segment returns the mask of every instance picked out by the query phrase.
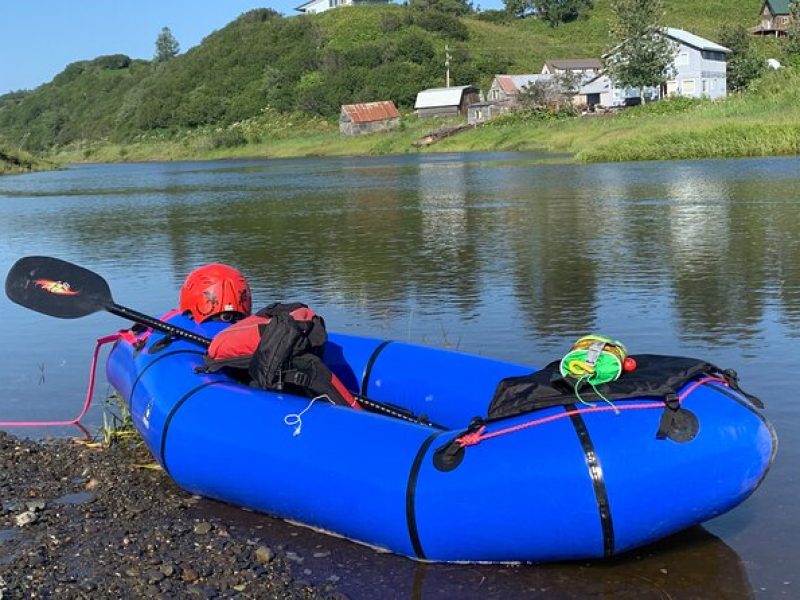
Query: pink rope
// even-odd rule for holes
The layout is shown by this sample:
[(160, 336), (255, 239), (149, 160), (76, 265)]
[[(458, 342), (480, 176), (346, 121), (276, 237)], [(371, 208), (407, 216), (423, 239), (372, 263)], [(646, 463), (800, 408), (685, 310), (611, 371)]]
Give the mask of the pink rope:
[[(662, 401), (653, 401), (633, 404), (622, 404), (618, 406), (601, 405), (588, 408), (577, 409), (559, 413), (496, 431), (484, 434), (485, 426), (474, 432), (467, 433), (456, 439), (457, 443), (463, 447), (475, 445), (485, 440), (522, 430), (535, 426), (580, 414), (614, 411), (652, 409), (665, 407)], [(726, 381), (721, 378), (708, 376), (694, 382), (678, 396), (678, 403), (680, 403), (694, 391), (698, 386), (711, 382), (717, 382), (726, 385)]]
[(94, 350), (90, 371), (89, 383), (87, 393), (83, 407), (78, 416), (70, 420), (62, 421), (0, 421), (0, 427), (35, 427), (58, 426), (68, 426), (75, 425), (81, 427), (79, 423), (81, 419), (85, 416), (91, 405), (94, 389), (97, 361), (100, 349), (105, 344), (120, 339), (123, 335), (122, 331), (117, 333), (98, 339)]

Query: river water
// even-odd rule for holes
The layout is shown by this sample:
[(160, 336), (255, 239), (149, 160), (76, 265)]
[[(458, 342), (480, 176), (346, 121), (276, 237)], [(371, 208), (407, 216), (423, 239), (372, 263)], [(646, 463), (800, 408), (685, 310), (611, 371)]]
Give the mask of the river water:
[[(693, 355), (739, 371), (744, 389), (761, 397), (781, 440), (777, 460), (761, 488), (740, 507), (682, 535), (610, 562), (539, 566), (422, 565), (267, 518), (207, 502), (200, 509), (249, 526), (275, 544), (284, 543), (306, 559), (297, 572), (312, 582), (333, 578), (351, 598), (554, 597), (649, 598), (771, 598), (800, 596), (800, 520), (797, 515), (800, 418), (795, 370), (800, 364), (800, 158), (591, 165), (557, 164), (538, 154), (474, 153), (399, 157), (168, 163), (81, 166), (63, 171), (0, 178), (0, 273), (23, 255), (51, 255), (88, 267), (107, 278), (116, 302), (149, 314), (160, 314), (175, 306), (181, 281), (190, 270), (208, 261), (236, 264), (250, 278), (257, 307), (276, 300), (303, 300), (325, 316), (329, 329), (444, 346), (540, 366), (564, 354), (574, 339), (588, 332), (603, 332), (623, 340), (632, 352)], [(51, 319), (24, 309), (1, 297), (0, 306), (0, 420), (71, 419), (82, 406), (94, 340), (125, 325), (107, 312), (72, 321)], [(92, 430), (100, 425), (108, 386), (101, 376), (95, 403), (84, 423)], [(74, 435), (77, 429), (8, 429), (23, 436)]]

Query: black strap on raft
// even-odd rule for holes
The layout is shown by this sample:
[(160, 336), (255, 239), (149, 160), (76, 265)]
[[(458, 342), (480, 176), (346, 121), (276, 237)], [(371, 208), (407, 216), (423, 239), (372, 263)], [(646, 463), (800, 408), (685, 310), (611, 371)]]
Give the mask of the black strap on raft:
[(765, 406), (762, 400), (744, 391), (739, 385), (739, 375), (734, 369), (727, 369), (720, 372), (724, 378), (725, 378), (730, 388), (742, 395), (757, 408), (763, 409)]

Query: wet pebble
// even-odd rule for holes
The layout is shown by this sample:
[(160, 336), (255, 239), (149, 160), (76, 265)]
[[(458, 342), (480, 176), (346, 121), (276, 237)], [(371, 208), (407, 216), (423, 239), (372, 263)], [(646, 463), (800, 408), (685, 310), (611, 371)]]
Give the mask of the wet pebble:
[(137, 450), (118, 447), (100, 450), (61, 440), (39, 443), (14, 438), (0, 431), (0, 530), (15, 530), (13, 553), (0, 557), (0, 598), (91, 598), (97, 596), (113, 598), (251, 598), (312, 599), (337, 597), (327, 583), (319, 588), (297, 580), (294, 571), (304, 558), (281, 547), (248, 537), (253, 531), (197, 518), (198, 498), (181, 491), (164, 472), (137, 468), (133, 465), (153, 461), (149, 455), (139, 455)]
[(212, 527), (211, 523), (205, 522), (200, 522), (194, 526), (193, 530), (195, 534), (202, 535), (207, 534), (211, 531)]
[(23, 527), (30, 524), (35, 523), (38, 519), (38, 515), (33, 511), (29, 510), (15, 516), (14, 522), (17, 527)]

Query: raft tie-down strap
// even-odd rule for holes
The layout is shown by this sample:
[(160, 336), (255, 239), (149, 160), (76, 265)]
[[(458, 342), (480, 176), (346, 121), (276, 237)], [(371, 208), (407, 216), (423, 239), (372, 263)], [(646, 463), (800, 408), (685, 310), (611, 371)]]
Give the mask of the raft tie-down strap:
[[(453, 440), (462, 447), (474, 446), (485, 440), (498, 437), (550, 422), (580, 414), (615, 411), (615, 413), (630, 410), (641, 410), (665, 408), (665, 401), (649, 401), (632, 404), (619, 404), (615, 406), (604, 405), (570, 410), (560, 413), (551, 415), (488, 433), (484, 433), (487, 426), (483, 425), (473, 431), (469, 431)], [(678, 406), (694, 391), (701, 385), (713, 382), (728, 386), (727, 380), (721, 377), (707, 376), (694, 382), (683, 392), (678, 396), (675, 402)]]
[(126, 331), (120, 331), (110, 335), (97, 339), (91, 363), (89, 380), (87, 392), (82, 410), (75, 418), (62, 421), (0, 421), (0, 427), (39, 427), (76, 426), (81, 427), (80, 422), (82, 418), (86, 415), (92, 403), (95, 381), (97, 361), (101, 347), (107, 343), (114, 342), (120, 339), (125, 339)]

